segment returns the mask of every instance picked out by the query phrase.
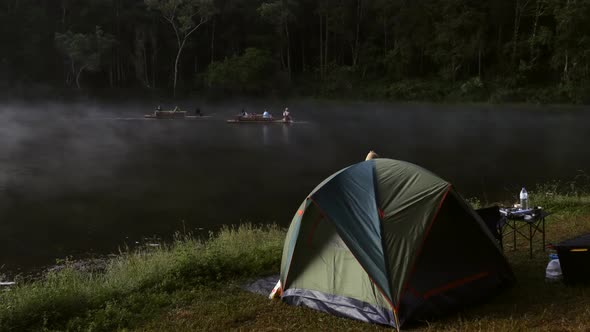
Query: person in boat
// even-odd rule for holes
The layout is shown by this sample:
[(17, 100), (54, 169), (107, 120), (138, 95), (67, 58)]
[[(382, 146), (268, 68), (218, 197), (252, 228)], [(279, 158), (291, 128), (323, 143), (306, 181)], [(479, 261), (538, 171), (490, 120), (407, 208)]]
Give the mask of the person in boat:
[(263, 114), (263, 118), (266, 119), (271, 119), (272, 117), (268, 111), (266, 108)]
[(202, 114), (200, 108), (196, 108), (195, 113), (196, 116), (202, 116)]
[(156, 112), (162, 111), (162, 109), (160, 105), (158, 105), (155, 109)]
[(250, 117), (251, 115), (243, 109), (242, 109), (238, 117), (238, 119), (245, 119)]
[(292, 120), (288, 108), (285, 108), (285, 109), (282, 115), (283, 115), (283, 121), (288, 122), (286, 121), (290, 121)]

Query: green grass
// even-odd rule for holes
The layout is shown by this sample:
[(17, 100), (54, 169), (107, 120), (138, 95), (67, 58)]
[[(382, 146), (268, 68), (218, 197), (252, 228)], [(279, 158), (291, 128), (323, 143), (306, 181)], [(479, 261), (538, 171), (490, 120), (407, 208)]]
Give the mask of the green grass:
[(106, 273), (83, 273), (70, 268), (49, 274), (41, 281), (24, 283), (0, 294), (0, 331), (51, 330), (77, 330), (108, 331), (118, 328), (134, 326), (157, 313), (162, 308), (181, 303), (196, 290), (205, 286), (212, 287), (230, 281), (278, 271), (285, 232), (276, 226), (262, 227), (243, 225), (238, 228), (225, 228), (217, 235), (204, 243), (188, 237), (179, 238), (169, 247), (154, 249), (145, 249), (123, 254), (109, 262)]
[[(411, 330), (422, 331), (588, 331), (590, 319), (590, 287), (567, 287), (560, 283), (545, 283), (545, 271), (548, 253), (543, 253), (541, 243), (535, 243), (533, 259), (529, 259), (527, 243), (518, 240), (516, 251), (508, 244), (505, 251), (517, 278), (517, 285), (494, 297), (487, 303), (473, 307), (437, 321), (411, 326)], [(391, 331), (386, 327), (336, 317), (306, 308), (294, 307), (242, 291), (236, 284), (230, 284), (223, 288), (201, 290), (202, 297), (183, 306), (167, 310), (155, 319), (135, 328), (141, 331), (167, 331), (228, 330), (235, 329), (257, 331), (283, 331), (287, 330), (338, 331)], [(590, 214), (583, 214), (579, 211), (561, 210), (548, 217), (547, 230), (548, 242), (555, 242), (586, 232), (590, 232)], [(579, 205), (581, 211), (587, 211), (586, 207)], [(573, 206), (578, 203), (570, 202)]]
[[(275, 226), (257, 227), (243, 225), (237, 228), (225, 228), (207, 241), (198, 241), (188, 237), (180, 237), (168, 247), (127, 252), (110, 261), (105, 273), (82, 273), (70, 268), (49, 274), (42, 280), (21, 283), (9, 291), (0, 292), (0, 331), (124, 331), (212, 331), (243, 330), (260, 331), (309, 330), (339, 330), (350, 331), (391, 330), (386, 327), (341, 318), (302, 307), (295, 307), (241, 290), (240, 285), (250, 278), (278, 272), (285, 230)], [(413, 331), (587, 331), (590, 320), (590, 287), (567, 287), (559, 283), (547, 283), (544, 279), (545, 268), (548, 260), (539, 243), (535, 244), (534, 258), (529, 260), (527, 244), (520, 240), (515, 248), (506, 240), (506, 253), (518, 280), (515, 286), (492, 298), (488, 302), (436, 321), (412, 326)], [(590, 231), (590, 195), (580, 190), (558, 191), (556, 186), (544, 186), (530, 193), (534, 205), (540, 205), (553, 212), (547, 219), (547, 242), (555, 242)]]

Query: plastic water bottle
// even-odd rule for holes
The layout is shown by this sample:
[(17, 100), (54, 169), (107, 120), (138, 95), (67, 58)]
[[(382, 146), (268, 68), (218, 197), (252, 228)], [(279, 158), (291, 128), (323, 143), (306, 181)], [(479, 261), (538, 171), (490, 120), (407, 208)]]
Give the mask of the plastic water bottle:
[(525, 188), (523, 187), (520, 193), (520, 205), (521, 209), (525, 210), (529, 208), (528, 203), (528, 194)]
[(558, 255), (554, 253), (553, 253), (549, 255), (549, 257), (550, 261), (547, 266), (546, 271), (546, 281), (551, 282), (560, 281), (563, 277), (559, 259), (558, 260)]

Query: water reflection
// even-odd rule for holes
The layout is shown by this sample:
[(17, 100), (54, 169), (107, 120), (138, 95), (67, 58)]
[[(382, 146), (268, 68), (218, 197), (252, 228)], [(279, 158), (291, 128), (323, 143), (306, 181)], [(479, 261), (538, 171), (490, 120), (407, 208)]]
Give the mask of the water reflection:
[(281, 125), (282, 136), (283, 140), (283, 144), (291, 144), (291, 142), (289, 133), (291, 125), (289, 124), (284, 124), (286, 125)]
[(262, 129), (262, 135), (263, 143), (264, 145), (268, 145), (272, 144), (269, 132), (269, 125), (267, 124), (263, 124), (261, 125)]

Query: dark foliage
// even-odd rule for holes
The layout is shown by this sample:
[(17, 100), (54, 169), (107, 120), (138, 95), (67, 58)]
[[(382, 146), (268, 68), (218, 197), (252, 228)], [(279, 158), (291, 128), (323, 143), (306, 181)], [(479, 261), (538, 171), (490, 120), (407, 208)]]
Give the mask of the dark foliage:
[[(490, 1), (456, 0), (114, 0), (46, 1), (20, 0), (0, 3), (0, 89), (14, 93), (37, 95), (82, 91), (93, 94), (105, 91), (135, 91), (141, 94), (172, 93), (174, 85), (179, 93), (232, 91), (241, 94), (291, 93), (295, 94), (373, 98), (446, 100), (562, 102), (586, 102), (589, 96), (590, 62), (590, 0), (496, 0)], [(92, 42), (89, 38), (97, 38), (98, 26), (103, 43)], [(174, 13), (175, 27), (170, 20), (170, 13)], [(176, 12), (168, 11), (178, 4)], [(179, 71), (175, 74), (177, 56)], [(192, 33), (188, 27), (197, 27)]]

